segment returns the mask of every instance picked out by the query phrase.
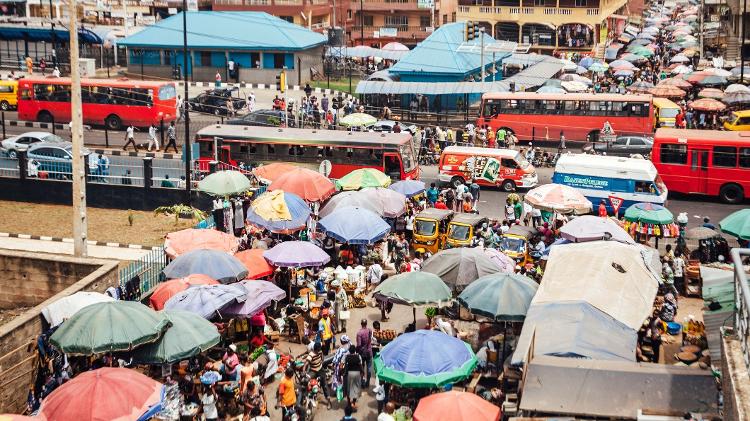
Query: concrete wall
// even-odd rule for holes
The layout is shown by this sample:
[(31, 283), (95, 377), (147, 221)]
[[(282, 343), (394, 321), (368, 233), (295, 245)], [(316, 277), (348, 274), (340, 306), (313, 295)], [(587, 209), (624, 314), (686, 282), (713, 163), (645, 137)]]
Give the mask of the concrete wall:
[[(39, 301), (36, 306), (0, 327), (0, 413), (19, 413), (24, 410), (26, 398), (34, 379), (35, 369), (38, 361), (36, 347), (37, 336), (42, 333), (41, 309), (62, 297), (81, 291), (96, 291), (103, 292), (108, 287), (117, 285), (117, 262), (93, 259), (83, 259), (64, 256), (44, 255), (33, 253), (4, 250), (0, 252), (0, 277), (14, 276), (17, 282), (12, 289), (19, 288), (20, 283), (35, 285), (35, 288), (28, 288), (34, 299)], [(4, 294), (11, 282), (3, 278), (0, 288)], [(49, 291), (50, 295), (43, 297), (43, 291)]]
[(723, 421), (742, 421), (750, 419), (750, 378), (748, 375), (748, 368), (745, 364), (740, 342), (731, 328), (722, 328), (721, 355), (721, 376), (723, 399)]

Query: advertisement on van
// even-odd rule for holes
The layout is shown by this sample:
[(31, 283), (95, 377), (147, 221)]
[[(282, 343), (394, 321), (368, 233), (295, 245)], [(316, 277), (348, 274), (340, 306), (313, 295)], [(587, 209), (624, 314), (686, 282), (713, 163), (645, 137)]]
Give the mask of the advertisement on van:
[(443, 183), (450, 183), (467, 182), (473, 178), (481, 185), (489, 185), (500, 186), (507, 191), (514, 191), (517, 187), (528, 188), (534, 187), (538, 181), (534, 167), (527, 162), (518, 152), (513, 150), (450, 146), (443, 151), (439, 165), (439, 181)]

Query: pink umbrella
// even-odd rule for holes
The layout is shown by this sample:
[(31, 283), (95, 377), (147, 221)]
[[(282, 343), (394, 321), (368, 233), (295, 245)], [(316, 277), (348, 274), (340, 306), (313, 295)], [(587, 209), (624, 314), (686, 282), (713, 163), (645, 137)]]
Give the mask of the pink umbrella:
[(493, 248), (485, 248), (483, 251), (487, 256), (501, 268), (501, 272), (506, 273), (515, 273), (516, 262), (510, 257), (498, 250)]
[(237, 252), (239, 244), (237, 238), (232, 235), (217, 230), (209, 229), (196, 229), (190, 228), (167, 234), (164, 245), (166, 254), (173, 259), (183, 254), (193, 250), (202, 249), (207, 249), (223, 251), (227, 252), (231, 254)]
[(568, 214), (572, 213), (579, 214), (585, 214), (591, 211), (592, 207), (592, 203), (575, 188), (559, 184), (552, 183), (537, 187), (529, 191), (525, 197), (525, 201), (534, 207), (539, 209), (562, 214)]
[(408, 47), (398, 42), (391, 42), (386, 44), (380, 49), (384, 50), (393, 51), (409, 51)]

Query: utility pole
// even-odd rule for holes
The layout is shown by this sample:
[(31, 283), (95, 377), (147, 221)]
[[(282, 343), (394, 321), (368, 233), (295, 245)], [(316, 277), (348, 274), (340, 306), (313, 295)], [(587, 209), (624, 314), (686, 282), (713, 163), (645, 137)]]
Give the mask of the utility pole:
[(699, 39), (700, 41), (699, 60), (703, 58), (704, 52), (704, 24), (705, 4), (705, 0), (701, 0), (700, 15), (700, 37)]
[(364, 22), (363, 5), (363, 1), (365, 0), (360, 0), (360, 45), (364, 46)]
[(71, 92), (71, 133), (73, 157), (72, 162), (72, 188), (74, 256), (79, 257), (87, 257), (87, 222), (86, 199), (86, 170), (83, 153), (82, 114), (81, 85), (79, 63), (78, 26), (76, 0), (69, 0), (70, 13), (70, 30)]
[(741, 21), (742, 25), (741, 38), (739, 45), (740, 45), (741, 69), (740, 74), (740, 83), (744, 83), (745, 56), (744, 51), (744, 45), (746, 37), (746, 32), (745, 30), (746, 26), (747, 4), (747, 0), (744, 0), (743, 12)]
[(484, 82), (485, 78), (484, 57), (484, 39), (483, 35), (485, 30), (483, 26), (479, 26), (480, 48), (480, 59), (481, 77), (480, 82)]
[(183, 74), (184, 94), (183, 109), (179, 111), (184, 113), (184, 124), (185, 130), (183, 152), (185, 158), (186, 200), (186, 204), (190, 205), (191, 201), (191, 176), (192, 158), (190, 132), (190, 123), (189, 108), (187, 102), (189, 97), (188, 82), (188, 60), (187, 15), (187, 0), (183, 0)]

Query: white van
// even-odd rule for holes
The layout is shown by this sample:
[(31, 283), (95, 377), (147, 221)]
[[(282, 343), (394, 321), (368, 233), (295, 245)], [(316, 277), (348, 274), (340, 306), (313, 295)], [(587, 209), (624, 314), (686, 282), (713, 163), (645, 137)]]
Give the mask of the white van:
[(584, 154), (563, 154), (558, 159), (552, 179), (554, 183), (566, 185), (576, 188), (593, 203), (595, 212), (601, 200), (605, 200), (609, 212), (613, 213), (613, 209), (610, 197), (618, 198), (623, 200), (618, 212), (621, 216), (627, 208), (633, 204), (643, 202), (664, 205), (667, 199), (668, 191), (652, 162), (641, 158), (631, 158)]

